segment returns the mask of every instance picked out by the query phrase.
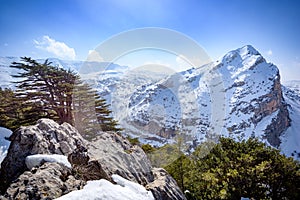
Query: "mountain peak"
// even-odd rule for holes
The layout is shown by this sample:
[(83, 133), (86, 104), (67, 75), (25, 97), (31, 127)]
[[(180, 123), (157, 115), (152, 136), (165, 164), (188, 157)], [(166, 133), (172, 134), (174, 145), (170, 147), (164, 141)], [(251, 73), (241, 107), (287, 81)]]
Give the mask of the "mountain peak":
[[(276, 70), (278, 68), (274, 66), (266, 62), (266, 61), (263, 57), (255, 48), (250, 45), (247, 45), (242, 47), (235, 50), (233, 50), (228, 53), (220, 60), (216, 62), (217, 66), (225, 66), (225, 68), (235, 74), (238, 72), (238, 73), (242, 72), (246, 70), (257, 68), (258, 66), (262, 69), (266, 69), (266, 72)], [(257, 65), (260, 63), (266, 63), (262, 65)], [(270, 69), (272, 68), (276, 68), (276, 69)]]
[(260, 54), (253, 46), (249, 45), (246, 45), (238, 49), (237, 50), (241, 56), (252, 55), (260, 55)]

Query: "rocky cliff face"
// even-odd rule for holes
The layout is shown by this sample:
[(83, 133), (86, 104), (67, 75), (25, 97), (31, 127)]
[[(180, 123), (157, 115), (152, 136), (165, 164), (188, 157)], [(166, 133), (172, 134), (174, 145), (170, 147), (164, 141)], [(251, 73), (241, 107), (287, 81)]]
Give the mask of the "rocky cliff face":
[[(49, 119), (40, 119), (37, 124), (33, 126), (23, 127), (13, 133), (10, 138), (11, 142), (7, 155), (1, 165), (0, 177), (2, 198), (15, 199), (52, 199), (65, 194), (71, 191), (80, 189), (85, 185), (87, 180), (92, 180), (105, 179), (111, 181), (111, 174), (117, 174), (127, 179), (145, 186), (152, 191), (155, 198), (160, 200), (162, 195), (166, 199), (185, 199), (184, 195), (171, 177), (165, 172), (158, 176), (152, 167), (146, 155), (140, 147), (131, 145), (126, 139), (115, 133), (99, 132), (99, 136), (91, 142), (84, 140), (75, 128), (65, 123), (60, 125)], [(25, 161), (26, 157), (35, 154), (59, 154), (67, 156), (73, 168), (69, 168), (62, 164), (58, 163), (41, 162), (41, 166), (34, 167), (30, 170), (26, 168)]]

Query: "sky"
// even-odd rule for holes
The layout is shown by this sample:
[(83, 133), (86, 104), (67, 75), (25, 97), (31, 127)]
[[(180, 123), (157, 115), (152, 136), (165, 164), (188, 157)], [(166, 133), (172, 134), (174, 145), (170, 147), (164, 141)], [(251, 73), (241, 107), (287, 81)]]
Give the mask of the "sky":
[(86, 60), (89, 54), (101, 44), (116, 35), (130, 30), (151, 27), (166, 28), (184, 35), (199, 44), (213, 60), (217, 60), (229, 51), (250, 44), (260, 52), (266, 59), (279, 67), (282, 80), (300, 80), (300, 1), (294, 0), (253, 0), (249, 1), (235, 0), (153, 0), (146, 1), (138, 0), (28, 0), (0, 0), (0, 56), (29, 56), (36, 59), (41, 58), (55, 57), (70, 60)]

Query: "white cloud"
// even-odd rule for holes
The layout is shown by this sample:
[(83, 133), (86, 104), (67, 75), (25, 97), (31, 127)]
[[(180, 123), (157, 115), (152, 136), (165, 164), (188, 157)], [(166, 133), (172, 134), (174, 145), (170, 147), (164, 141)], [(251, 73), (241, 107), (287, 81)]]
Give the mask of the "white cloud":
[(44, 50), (50, 53), (52, 53), (59, 58), (68, 59), (74, 60), (76, 56), (74, 48), (72, 48), (66, 45), (65, 43), (57, 41), (53, 39), (46, 35), (44, 36), (43, 36), (41, 40), (34, 40), (35, 46), (36, 48)]
[(104, 62), (102, 61), (104, 61), (102, 57), (100, 56), (99, 52), (98, 52), (94, 50), (89, 50), (87, 61)]
[(272, 50), (269, 50), (265, 53), (267, 53), (267, 55), (271, 56), (273, 54)]

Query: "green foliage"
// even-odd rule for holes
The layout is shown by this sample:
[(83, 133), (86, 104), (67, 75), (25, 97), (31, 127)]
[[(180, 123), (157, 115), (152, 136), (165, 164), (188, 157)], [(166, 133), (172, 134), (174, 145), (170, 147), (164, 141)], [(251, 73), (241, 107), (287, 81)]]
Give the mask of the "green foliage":
[(152, 153), (157, 149), (155, 148), (149, 144), (144, 144), (142, 145), (141, 146), (141, 147), (146, 154), (148, 154)]
[(20, 62), (13, 62), (10, 67), (19, 69), (19, 74), (12, 76), (21, 80), (16, 82), (18, 90), (15, 92), (22, 103), (22, 108), (26, 109), (26, 116), (24, 116), (20, 122), (22, 124), (32, 124), (36, 122), (36, 120), (42, 117), (46, 117), (57, 121), (60, 123), (67, 122), (73, 125), (72, 108), (72, 92), (75, 84), (75, 80), (79, 78), (74, 72), (57, 67), (51, 66), (51, 62), (47, 60), (43, 63), (39, 63), (31, 58), (26, 57), (22, 57)]
[(173, 177), (177, 182), (182, 191), (184, 191), (189, 187), (185, 185), (188, 184), (189, 180), (187, 180), (188, 177), (189, 167), (191, 163), (191, 162), (183, 153), (181, 156), (172, 163), (164, 167)]
[(109, 105), (106, 103), (105, 99), (102, 99), (96, 92), (95, 94), (95, 109), (97, 121), (100, 126), (102, 131), (110, 131), (119, 132), (123, 130), (123, 129), (118, 127), (118, 122), (111, 117), (111, 115), (112, 111), (109, 109)]
[(20, 114), (21, 116), (21, 102), (19, 101), (18, 100), (14, 92), (10, 89), (5, 89), (3, 90), (0, 86), (0, 103), (1, 101), (0, 108), (0, 126), (8, 128), (12, 129), (10, 130), (16, 130), (14, 129), (18, 128), (18, 119)]
[(191, 156), (187, 156), (183, 155), (171, 164), (166, 167), (168, 171), (176, 180), (181, 189), (190, 191), (189, 198), (192, 199), (239, 199), (242, 197), (247, 197), (257, 199), (299, 199), (300, 189), (300, 164), (291, 158), (287, 158), (274, 148), (268, 147), (261, 143), (256, 139), (250, 139), (246, 141), (236, 142), (232, 139), (225, 138), (221, 138), (219, 143), (215, 145), (207, 155), (203, 157), (202, 149), (207, 149), (199, 146)]
[(132, 138), (129, 136), (128, 135), (126, 139), (132, 144), (130, 145), (140, 145), (140, 142), (138, 138)]
[(80, 133), (84, 133), (84, 137), (89, 140), (91, 140), (97, 135), (98, 131), (112, 131), (119, 132), (123, 129), (118, 128), (118, 123), (111, 116), (111, 112), (108, 107), (104, 99), (99, 96), (96, 91), (91, 88), (88, 84), (80, 82), (78, 79), (73, 91), (73, 102), (74, 124), (77, 129), (78, 129)]
[(152, 151), (149, 153), (147, 155), (151, 162), (154, 167), (164, 167), (172, 163), (178, 158), (180, 157), (182, 153), (179, 151), (177, 145), (173, 144), (167, 144), (163, 146), (156, 148), (155, 151)]

